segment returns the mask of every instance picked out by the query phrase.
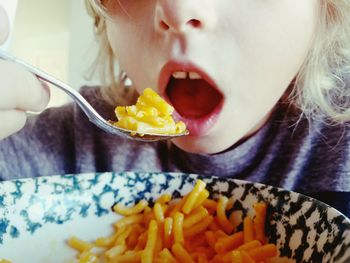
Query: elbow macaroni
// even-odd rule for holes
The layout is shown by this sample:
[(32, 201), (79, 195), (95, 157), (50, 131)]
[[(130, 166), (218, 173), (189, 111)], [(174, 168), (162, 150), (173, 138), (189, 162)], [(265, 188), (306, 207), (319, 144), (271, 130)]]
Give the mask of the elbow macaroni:
[[(115, 228), (115, 233), (108, 237), (98, 238), (94, 243), (84, 242), (73, 236), (67, 243), (78, 252), (77, 262), (81, 263), (90, 262), (104, 262), (108, 263), (117, 262), (139, 262), (143, 263), (158, 262), (215, 262), (219, 263), (248, 262), (257, 263), (264, 262), (268, 263), (287, 262), (294, 262), (287, 259), (281, 259), (277, 257), (278, 252), (276, 245), (267, 243), (265, 232), (265, 222), (267, 205), (261, 202), (254, 205), (255, 216), (242, 218), (243, 229), (238, 231), (232, 222), (229, 228), (230, 221), (226, 214), (228, 209), (227, 199), (221, 196), (217, 202), (208, 198), (208, 192), (203, 181), (198, 180), (193, 190), (177, 203), (171, 202), (169, 195), (164, 195), (156, 200), (154, 207), (149, 207), (146, 201), (141, 201), (133, 207), (127, 208), (118, 204), (113, 208), (116, 213), (122, 212), (125, 217), (114, 224)], [(98, 247), (103, 251), (98, 253), (92, 253)]]
[(115, 113), (118, 119), (118, 121), (114, 123), (114, 125), (124, 129), (131, 130), (140, 135), (147, 133), (164, 134), (178, 134), (183, 133), (186, 129), (186, 125), (181, 121), (175, 123), (171, 115), (175, 109), (170, 105), (155, 92), (150, 88), (146, 88), (143, 93), (138, 99), (136, 105), (128, 106), (117, 106), (115, 109)]

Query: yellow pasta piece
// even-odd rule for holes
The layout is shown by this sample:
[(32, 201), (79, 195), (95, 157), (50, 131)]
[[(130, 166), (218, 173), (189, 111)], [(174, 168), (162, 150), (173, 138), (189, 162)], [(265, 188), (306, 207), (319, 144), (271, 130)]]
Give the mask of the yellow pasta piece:
[(163, 211), (164, 217), (167, 212), (169, 207), (169, 204), (161, 204), (161, 206)]
[(68, 240), (68, 244), (71, 245), (69, 246), (81, 252), (89, 250), (94, 247), (94, 245), (88, 242), (82, 240), (74, 236)]
[(217, 207), (217, 215), (219, 223), (227, 234), (229, 234), (233, 231), (233, 227), (230, 221), (227, 219), (226, 214), (226, 206), (228, 201), (227, 197), (221, 196), (220, 195), (219, 200)]
[(127, 108), (128, 107), (118, 106), (115, 109), (115, 113), (117, 117), (119, 120), (128, 115)]
[(215, 235), (217, 238), (228, 237), (228, 236), (222, 229), (218, 229), (220, 230), (215, 231)]
[(183, 214), (188, 214), (190, 213), (198, 198), (200, 194), (205, 188), (206, 184), (202, 180), (198, 180), (195, 185), (194, 188), (189, 195), (188, 198), (183, 206), (182, 211), (185, 213)]
[[(127, 115), (134, 116), (134, 117), (137, 116), (138, 110), (136, 106), (134, 105), (130, 106), (126, 106), (124, 112), (126, 112)], [(122, 108), (124, 108), (123, 106)]]
[(116, 222), (114, 225), (117, 229), (119, 229), (127, 226), (133, 224), (141, 223), (143, 220), (143, 215), (141, 214), (134, 214), (136, 215), (131, 215), (123, 218)]
[(184, 220), (183, 226), (184, 228), (188, 228), (205, 218), (209, 215), (208, 211), (204, 208), (203, 207), (199, 207), (191, 212)]
[(255, 248), (262, 246), (262, 243), (258, 240), (255, 239), (255, 240), (250, 241), (238, 247), (237, 250), (242, 250), (240, 251), (244, 250), (247, 251), (252, 249)]
[(106, 257), (110, 260), (112, 260), (123, 253), (127, 250), (127, 246), (125, 245), (117, 245), (110, 249), (105, 252)]
[(164, 223), (160, 222), (157, 222), (158, 226), (157, 236), (156, 239), (156, 243), (154, 251), (155, 256), (156, 255), (158, 255), (163, 248), (164, 246), (164, 234), (163, 236), (164, 230)]
[(138, 122), (134, 117), (128, 116), (126, 116), (121, 118), (120, 117), (120, 121), (118, 121), (118, 127), (130, 130), (137, 131), (138, 126)]
[(217, 202), (213, 200), (207, 199), (205, 201), (204, 199), (203, 206), (209, 210), (211, 210), (216, 211), (217, 207)]
[(204, 260), (207, 260), (209, 258), (213, 258), (215, 256), (215, 252), (212, 248), (208, 247), (205, 244), (196, 248), (195, 249), (195, 253), (197, 253), (198, 257), (198, 258), (197, 262), (201, 262), (200, 260), (204, 261), (205, 262), (209, 262)]
[(141, 259), (142, 263), (152, 263), (153, 259), (154, 250), (155, 250), (157, 236), (158, 230), (157, 222), (155, 220), (151, 220), (148, 230), (147, 241), (146, 246), (143, 252), (142, 251)]
[(184, 235), (186, 238), (189, 237), (193, 236), (205, 231), (210, 224), (213, 220), (213, 217), (211, 216), (209, 216), (207, 217), (198, 223), (184, 230)]
[(195, 263), (194, 261), (189, 254), (183, 247), (180, 243), (175, 243), (172, 247), (172, 251), (176, 258), (177, 259), (181, 262), (186, 263)]
[(110, 247), (115, 241), (117, 237), (117, 233), (113, 235), (108, 237), (101, 237), (96, 239), (95, 244), (96, 246), (103, 247)]
[(121, 232), (116, 238), (115, 244), (118, 245), (124, 245), (126, 242), (126, 240), (130, 234), (132, 230), (132, 226), (129, 226), (123, 229), (124, 231)]
[(219, 226), (216, 221), (217, 221), (216, 218), (216, 216), (209, 226), (209, 229), (214, 232), (216, 233), (216, 231), (218, 231), (220, 229)]
[(185, 244), (184, 248), (192, 255), (192, 254), (195, 255), (197, 251), (198, 252), (202, 253), (204, 252), (200, 250), (205, 246), (206, 246), (206, 240), (205, 238), (201, 238), (202, 236), (203, 235), (200, 235), (196, 236), (187, 236), (185, 240)]
[(159, 261), (162, 262), (175, 263), (177, 262), (173, 255), (171, 253), (167, 248), (164, 248), (159, 254), (160, 258), (164, 261)]
[(240, 251), (231, 251), (233, 252), (229, 253), (223, 258), (224, 262), (231, 262), (240, 263), (244, 263), (243, 257)]
[(147, 242), (148, 230), (147, 231), (143, 233), (139, 236), (138, 241), (135, 247), (135, 249), (136, 251), (141, 250), (143, 250), (144, 249)]
[(243, 214), (243, 212), (238, 210), (237, 211), (233, 211), (231, 214), (230, 213), (229, 220), (235, 230), (242, 222)]
[(217, 239), (212, 231), (206, 231), (205, 233), (205, 237), (206, 241), (210, 247), (214, 249), (215, 247), (215, 245), (217, 241)]
[(161, 205), (162, 204), (156, 203), (154, 206), (153, 210), (154, 214), (155, 217), (158, 222), (163, 222), (164, 220), (164, 214), (163, 209)]
[[(155, 129), (162, 129), (163, 126), (167, 126), (170, 124), (163, 118), (156, 116), (149, 116), (147, 115), (143, 112), (139, 112), (137, 116), (137, 120), (139, 123), (141, 122), (143, 126), (138, 126), (138, 129), (144, 127), (148, 127), (146, 128), (150, 130)], [(176, 125), (174, 124), (170, 123), (171, 127), (167, 129), (174, 129), (173, 125)]]
[(129, 249), (130, 248), (134, 248), (137, 244), (139, 236), (145, 231), (145, 228), (139, 224), (134, 224), (136, 225), (133, 225), (131, 232), (127, 238), (126, 243)]
[(151, 210), (145, 213), (144, 214), (144, 220), (143, 220), (145, 225), (148, 226), (151, 220), (155, 219), (155, 218), (154, 214), (153, 209), (149, 209)]
[(133, 215), (139, 213), (145, 209), (148, 205), (148, 202), (144, 200), (142, 200), (138, 202), (138, 204), (132, 207), (126, 207), (120, 203), (116, 204), (113, 208), (113, 210), (119, 214), (127, 216), (129, 215)]
[(174, 240), (175, 243), (179, 243), (184, 244), (184, 240), (183, 227), (184, 214), (180, 213), (181, 212), (176, 212), (174, 216), (173, 222)]
[(159, 114), (158, 115), (158, 110), (154, 107), (150, 105), (142, 106), (144, 105), (138, 105), (136, 106), (139, 111), (139, 112), (143, 112), (145, 115), (150, 116), (158, 116)]
[(255, 203), (257, 204), (253, 205), (255, 212), (255, 217), (253, 221), (254, 222), (254, 226), (256, 233), (256, 240), (257, 238), (260, 242), (265, 243), (265, 222), (267, 205), (264, 203)]
[(135, 129), (137, 132), (138, 133), (142, 134), (146, 133), (165, 134), (175, 134), (175, 124), (167, 123), (164, 124), (159, 126), (157, 125), (153, 125), (150, 123), (145, 122), (141, 121), (136, 121), (136, 122), (135, 126), (131, 126), (130, 124), (130, 127), (136, 127)]
[(132, 252), (126, 253), (122, 255), (119, 255), (115, 257), (113, 262), (124, 263), (137, 263), (141, 262), (141, 251), (136, 251), (138, 252)]
[(172, 114), (174, 110), (174, 108), (170, 105), (153, 90), (149, 88), (146, 88), (143, 92), (143, 94), (139, 97), (139, 101), (140, 101), (142, 105), (151, 105), (157, 109), (161, 115), (166, 116), (168, 116)]
[(204, 203), (207, 199), (209, 196), (209, 191), (205, 189), (202, 191), (201, 191), (193, 207), (193, 209), (195, 209), (204, 204)]
[(173, 236), (172, 237), (173, 227), (173, 218), (169, 217), (166, 217), (164, 221), (164, 244), (165, 248), (170, 248), (172, 244), (172, 240)]
[(184, 122), (180, 121), (178, 121), (175, 125), (175, 132), (176, 134), (184, 132), (186, 129), (186, 124)]
[(170, 209), (169, 214), (169, 216), (174, 216), (176, 212), (181, 211), (182, 208), (184, 204), (188, 198), (188, 195), (187, 195), (185, 196), (181, 199), (181, 200), (177, 202), (175, 206), (172, 207), (172, 209)]
[(90, 251), (85, 251), (81, 253), (79, 257), (79, 263), (98, 263), (98, 259), (97, 255), (93, 253)]
[(237, 232), (230, 236), (219, 238), (215, 246), (215, 248), (216, 252), (220, 253), (235, 249), (236, 248), (243, 244), (244, 240), (243, 232), (241, 231), (239, 232)]
[(248, 216), (244, 218), (243, 224), (244, 242), (245, 243), (247, 243), (253, 240), (254, 240), (255, 235), (254, 232), (253, 220)]
[(169, 194), (164, 194), (160, 196), (156, 201), (157, 203), (164, 204), (168, 203), (171, 199), (171, 195)]

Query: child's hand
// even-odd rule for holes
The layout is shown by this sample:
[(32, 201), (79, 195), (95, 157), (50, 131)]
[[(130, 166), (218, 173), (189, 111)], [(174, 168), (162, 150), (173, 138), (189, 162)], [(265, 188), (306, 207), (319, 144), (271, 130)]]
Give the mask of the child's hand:
[(36, 112), (41, 111), (47, 106), (50, 97), (49, 88), (41, 83), (35, 76), (18, 66), (6, 61), (0, 60), (0, 140), (16, 132), (22, 128), (26, 121), (26, 111), (32, 111)]
[[(44, 85), (34, 76), (18, 66), (0, 59), (0, 140), (18, 131), (24, 126), (26, 119), (26, 111), (42, 111), (47, 106), (49, 99), (49, 89)], [(9, 33), (9, 20), (6, 11), (0, 4), (0, 45), (6, 41)]]

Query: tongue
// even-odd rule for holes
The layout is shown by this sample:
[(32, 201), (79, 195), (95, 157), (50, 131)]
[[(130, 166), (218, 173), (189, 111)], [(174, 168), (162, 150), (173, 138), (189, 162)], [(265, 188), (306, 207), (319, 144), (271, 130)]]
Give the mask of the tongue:
[(205, 80), (199, 79), (192, 80), (187, 78), (188, 79), (177, 79), (171, 78), (167, 91), (167, 94), (172, 104), (178, 113), (182, 116), (188, 118), (199, 118), (204, 116), (212, 112), (222, 99), (222, 95), (207, 82)]

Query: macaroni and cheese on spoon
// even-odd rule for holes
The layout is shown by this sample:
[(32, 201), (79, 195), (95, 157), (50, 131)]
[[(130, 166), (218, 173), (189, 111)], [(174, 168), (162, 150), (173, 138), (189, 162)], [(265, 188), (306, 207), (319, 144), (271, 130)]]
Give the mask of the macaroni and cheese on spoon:
[(6, 60), (21, 65), (27, 70), (35, 75), (41, 80), (51, 84), (56, 87), (61, 89), (71, 97), (84, 112), (91, 122), (106, 132), (126, 138), (146, 142), (152, 141), (167, 140), (190, 134), (186, 129), (184, 123), (179, 123), (175, 124), (170, 114), (172, 107), (165, 102), (161, 97), (150, 89), (146, 89), (145, 94), (141, 96), (137, 105), (129, 107), (117, 107), (116, 111), (119, 121), (115, 123), (104, 119), (86, 100), (80, 93), (65, 83), (59, 80), (47, 73), (5, 52), (0, 51), (0, 59)]

